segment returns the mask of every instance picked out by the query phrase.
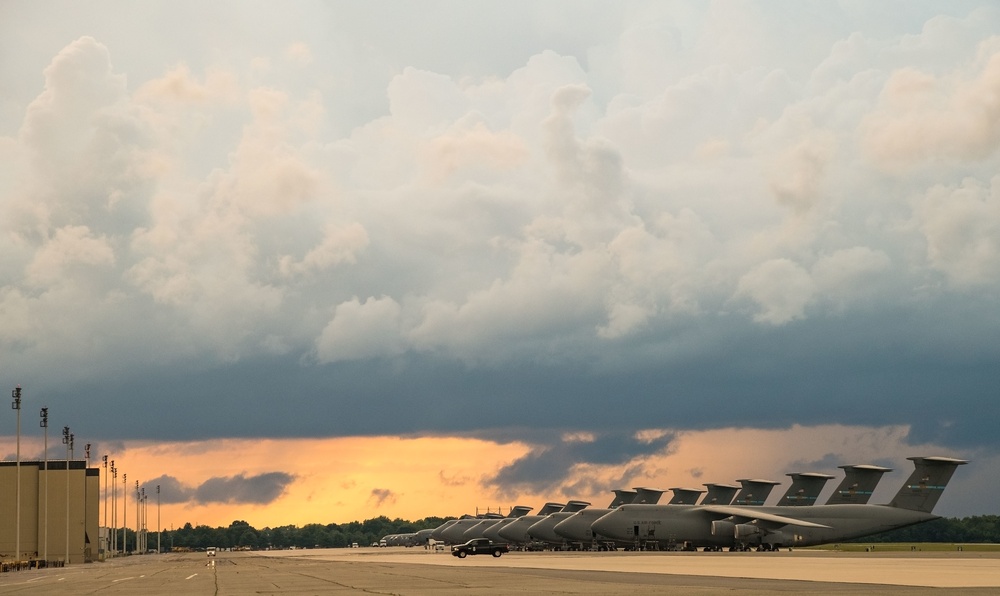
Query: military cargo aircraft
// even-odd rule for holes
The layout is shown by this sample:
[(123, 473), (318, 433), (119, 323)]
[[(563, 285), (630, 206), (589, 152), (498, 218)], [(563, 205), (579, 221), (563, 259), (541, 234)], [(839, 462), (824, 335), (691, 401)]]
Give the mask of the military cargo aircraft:
[(448, 544), (460, 544), (466, 542), (463, 536), (465, 531), (479, 523), (484, 519), (489, 519), (497, 521), (505, 517), (499, 514), (489, 513), (460, 519), (440, 532), (440, 538), (437, 538), (437, 533), (432, 533), (432, 537)]
[[(657, 504), (663, 491), (656, 489), (638, 487), (633, 491), (615, 490), (616, 497), (607, 508), (585, 508), (562, 520), (553, 526), (553, 531), (568, 542), (577, 545), (581, 548), (597, 548), (603, 550), (610, 546), (601, 540), (601, 536), (594, 534), (591, 528), (592, 523), (621, 505), (631, 503)], [(733, 495), (737, 487), (733, 487)]]
[(504, 519), (522, 516), (530, 511), (530, 507), (520, 506), (511, 507), (508, 517), (498, 513), (489, 513), (474, 515), (463, 515), (460, 519), (447, 521), (432, 531), (430, 537), (436, 541), (452, 544), (461, 544), (472, 538), (478, 538), (483, 536), (466, 537), (465, 533), (473, 528), (477, 528), (475, 533), (480, 534), (494, 524)]
[[(562, 503), (549, 502), (544, 505), (536, 515), (527, 515), (519, 517), (497, 529), (497, 533), (501, 541), (517, 544), (524, 544), (531, 540), (527, 533), (527, 528), (552, 513), (560, 511), (566, 506)], [(485, 537), (491, 537), (492, 532), (488, 532)]]
[(572, 500), (568, 502), (561, 511), (553, 513), (534, 523), (526, 529), (526, 534), (533, 540), (541, 541), (553, 545), (561, 545), (564, 539), (553, 531), (553, 527), (562, 520), (567, 518), (576, 512), (590, 506), (589, 502)]
[(524, 506), (514, 506), (510, 511), (507, 517), (498, 519), (494, 518), (487, 518), (482, 520), (465, 531), (462, 536), (464, 542), (475, 539), (485, 537), (485, 531), (507, 519), (515, 519), (529, 513), (532, 508)]
[(945, 457), (910, 457), (914, 464), (914, 471), (888, 504), (876, 505), (853, 503), (816, 505), (811, 507), (781, 505), (748, 507), (735, 501), (733, 505), (700, 505), (694, 506), (625, 504), (592, 523), (593, 532), (619, 540), (671, 547), (743, 550), (755, 547), (759, 550), (774, 550), (787, 546), (807, 546), (848, 540), (936, 519), (932, 511), (955, 470), (967, 461)]

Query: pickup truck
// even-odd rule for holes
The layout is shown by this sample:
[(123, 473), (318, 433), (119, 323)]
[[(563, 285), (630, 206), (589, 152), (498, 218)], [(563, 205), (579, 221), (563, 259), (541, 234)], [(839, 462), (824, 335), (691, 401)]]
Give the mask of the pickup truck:
[(491, 554), (495, 557), (499, 557), (504, 553), (509, 552), (509, 547), (505, 544), (494, 543), (490, 540), (485, 538), (479, 538), (470, 540), (463, 544), (453, 546), (451, 550), (453, 556), (464, 558), (468, 555)]

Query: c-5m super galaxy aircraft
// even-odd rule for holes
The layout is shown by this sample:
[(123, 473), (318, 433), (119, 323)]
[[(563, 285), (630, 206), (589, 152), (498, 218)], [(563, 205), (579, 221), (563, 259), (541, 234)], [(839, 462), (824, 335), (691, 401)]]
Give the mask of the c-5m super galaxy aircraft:
[[(501, 541), (508, 542), (514, 544), (527, 544), (531, 539), (527, 534), (527, 530), (530, 526), (551, 514), (557, 512), (562, 511), (568, 504), (549, 502), (544, 505), (536, 515), (526, 515), (518, 517), (511, 522), (497, 528), (496, 533)], [(491, 535), (494, 528), (490, 528), (483, 536), (492, 538)]]
[[(932, 520), (939, 517), (931, 513), (955, 470), (967, 461), (945, 457), (910, 457), (916, 468), (889, 504), (875, 505), (853, 502), (806, 507), (782, 505), (774, 506), (710, 505), (685, 506), (673, 505), (623, 505), (594, 522), (592, 532), (618, 540), (642, 541), (693, 548), (744, 550), (754, 546), (761, 550), (774, 550), (786, 546), (807, 546), (848, 540)], [(840, 487), (830, 500), (844, 497)], [(879, 477), (885, 469), (870, 470)], [(848, 469), (848, 474), (860, 471)]]
[(476, 537), (481, 537), (481, 533), (491, 526), (505, 519), (515, 519), (528, 513), (532, 508), (523, 506), (514, 506), (506, 517), (498, 513), (487, 513), (474, 516), (466, 515), (458, 519), (447, 521), (432, 531), (429, 537), (434, 540), (453, 544), (463, 543), (469, 539), (463, 536), (469, 529), (476, 528)]
[[(583, 510), (566, 519), (560, 521), (553, 529), (556, 534), (563, 537), (568, 543), (584, 548), (588, 546), (602, 550), (611, 546), (610, 542), (627, 547), (634, 546), (636, 540), (632, 538), (626, 541), (614, 540), (610, 537), (602, 536), (592, 528), (593, 522), (612, 511), (614, 507), (604, 510)], [(767, 480), (740, 479), (742, 488), (733, 485), (719, 484), (704, 484), (709, 489), (700, 505), (728, 505), (732, 502), (751, 507), (762, 505), (772, 490), (778, 483)], [(787, 474), (794, 480), (779, 502), (791, 506), (812, 505), (831, 476), (823, 474), (809, 473)], [(689, 488), (671, 488), (675, 496), (666, 504), (670, 506), (692, 506), (704, 490)]]

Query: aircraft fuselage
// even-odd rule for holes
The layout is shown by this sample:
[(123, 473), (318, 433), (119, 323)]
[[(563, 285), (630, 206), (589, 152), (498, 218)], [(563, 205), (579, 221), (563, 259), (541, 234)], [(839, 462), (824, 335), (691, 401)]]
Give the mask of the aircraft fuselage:
[[(807, 546), (841, 541), (865, 536), (935, 519), (937, 515), (882, 505), (866, 505), (847, 504), (806, 507), (778, 506), (718, 508), (711, 506), (653, 505), (624, 505), (592, 523), (592, 532), (618, 540), (640, 543), (683, 544), (692, 547), (733, 547), (741, 544), (778, 546)], [(783, 523), (766, 517), (779, 517), (803, 523)]]

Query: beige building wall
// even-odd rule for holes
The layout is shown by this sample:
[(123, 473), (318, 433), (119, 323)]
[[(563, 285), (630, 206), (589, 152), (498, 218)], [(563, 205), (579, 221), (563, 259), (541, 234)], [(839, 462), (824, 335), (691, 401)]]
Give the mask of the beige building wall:
[(15, 462), (0, 462), (0, 557), (7, 561), (18, 560), (45, 559), (49, 561), (68, 561), (71, 565), (93, 560), (98, 558), (99, 540), (100, 468), (86, 468), (86, 461), (70, 461), (68, 468), (66, 460), (50, 460), (46, 471), (43, 462), (22, 462), (20, 467), (21, 491), (20, 558), (16, 553), (16, 493), (17, 467)]

